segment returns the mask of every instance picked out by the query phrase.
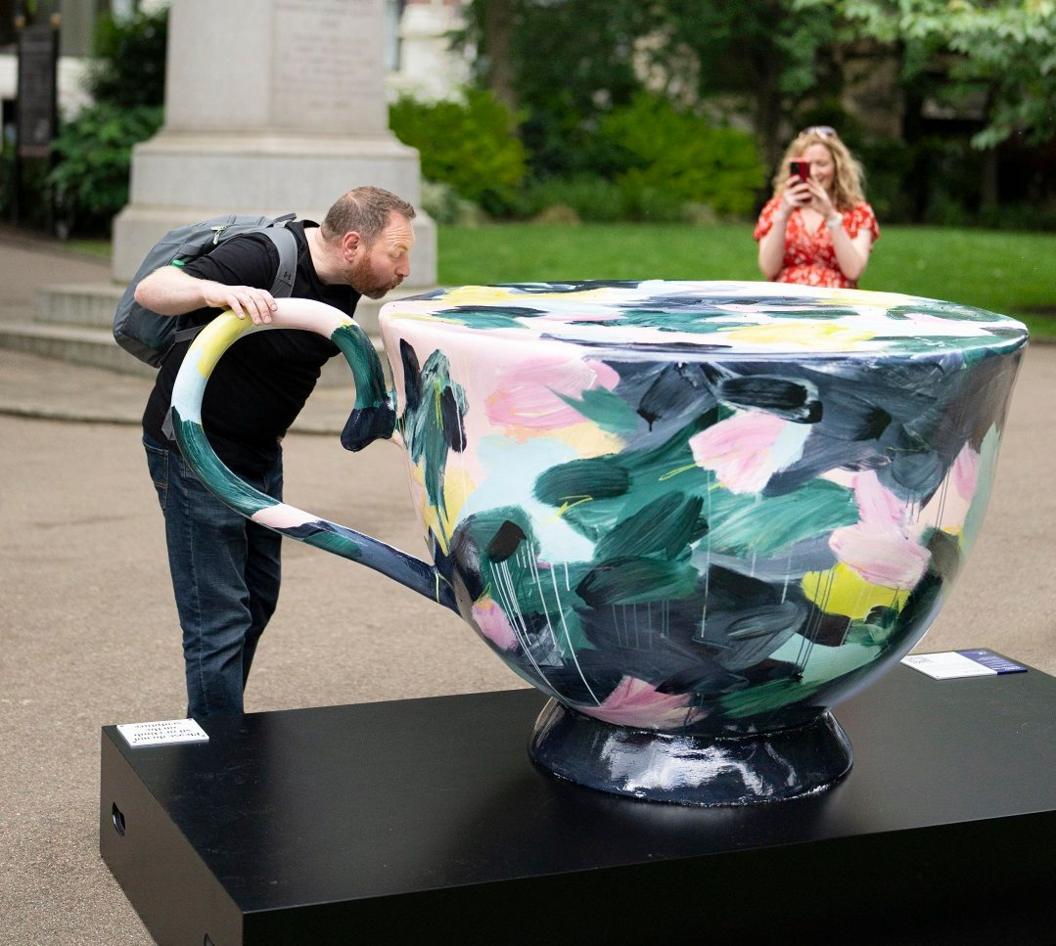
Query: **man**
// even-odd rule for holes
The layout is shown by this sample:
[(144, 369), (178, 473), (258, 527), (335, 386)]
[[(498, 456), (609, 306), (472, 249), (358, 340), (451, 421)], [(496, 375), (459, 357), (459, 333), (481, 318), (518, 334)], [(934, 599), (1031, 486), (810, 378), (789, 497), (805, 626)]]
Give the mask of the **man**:
[[(169, 564), (183, 636), (189, 715), (196, 718), (243, 711), (243, 692), (259, 639), (276, 606), (280, 583), (280, 535), (249, 521), (220, 502), (198, 480), (163, 429), (176, 376), (191, 341), (175, 343), (161, 367), (143, 417), (143, 438), (149, 467), (165, 518)], [(202, 404), (203, 426), (218, 457), (245, 481), (278, 500), (282, 497), (282, 438), (312, 392), (323, 364), (339, 350), (326, 338), (304, 331), (272, 330), (246, 336), (224, 355), (211, 375)], [(298, 264), (292, 295), (324, 302), (352, 315), (361, 295), (379, 299), (409, 276), (415, 211), (406, 201), (378, 187), (357, 187), (333, 204), (321, 227), (309, 221), (287, 224), (298, 243)], [(158, 314), (173, 316), (191, 313), (191, 324), (205, 324), (224, 308), (257, 324), (268, 324), (277, 305), (270, 292), (280, 260), (273, 242), (261, 234), (242, 234), (219, 245), (215, 250), (184, 265), (163, 266), (141, 281), (135, 292), (137, 302)]]

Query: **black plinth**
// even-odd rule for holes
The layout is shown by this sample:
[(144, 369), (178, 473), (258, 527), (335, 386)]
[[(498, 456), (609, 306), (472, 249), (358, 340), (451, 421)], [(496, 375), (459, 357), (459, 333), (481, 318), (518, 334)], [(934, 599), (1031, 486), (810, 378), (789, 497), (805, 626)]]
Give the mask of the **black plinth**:
[(694, 809), (611, 796), (559, 781), (529, 763), (525, 742), (545, 698), (526, 690), (259, 714), (207, 724), (210, 743), (130, 750), (113, 726), (102, 729), (101, 855), (160, 946), (387, 944), (513, 944), (840, 943), (1051, 943), (1056, 941), (1056, 679), (1039, 672), (939, 682), (900, 665), (836, 712), (854, 747), (854, 767), (838, 785), (813, 797), (741, 809)]

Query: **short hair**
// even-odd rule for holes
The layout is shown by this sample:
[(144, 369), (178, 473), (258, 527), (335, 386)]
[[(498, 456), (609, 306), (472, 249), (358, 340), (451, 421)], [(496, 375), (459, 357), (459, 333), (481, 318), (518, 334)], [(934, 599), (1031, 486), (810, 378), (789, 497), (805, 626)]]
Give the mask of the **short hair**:
[(833, 203), (838, 211), (849, 210), (864, 200), (864, 172), (862, 166), (834, 131), (826, 127), (812, 127), (801, 132), (791, 143), (783, 156), (773, 181), (775, 192), (780, 193), (786, 187), (790, 174), (790, 161), (801, 156), (812, 144), (820, 144), (827, 148), (834, 162)]
[(395, 194), (376, 186), (361, 186), (352, 189), (340, 197), (329, 209), (322, 225), (322, 236), (328, 240), (338, 238), (350, 231), (357, 231), (367, 245), (371, 245), (388, 225), (390, 213), (396, 212), (411, 221), (417, 215), (412, 205)]

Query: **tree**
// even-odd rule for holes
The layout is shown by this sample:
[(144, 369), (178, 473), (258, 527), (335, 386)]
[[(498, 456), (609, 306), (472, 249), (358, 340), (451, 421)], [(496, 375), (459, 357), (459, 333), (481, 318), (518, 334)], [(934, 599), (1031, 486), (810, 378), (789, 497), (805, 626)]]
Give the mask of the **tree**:
[(585, 169), (617, 170), (618, 156), (600, 152), (596, 132), (602, 119), (643, 90), (673, 94), (677, 87), (684, 105), (689, 82), (693, 101), (731, 96), (733, 108), (750, 112), (768, 164), (775, 164), (790, 127), (821, 99), (836, 100), (841, 78), (832, 52), (838, 17), (823, 4), (803, 6), (796, 0), (761, 0), (751, 4), (695, 0), (469, 0), (467, 37), (478, 46), (478, 77), (499, 99), (526, 109), (529, 116), (521, 130), (540, 176), (569, 176)]
[[(797, 0), (761, 0), (751, 3), (731, 3), (724, 0), (660, 0), (655, 6), (670, 35), (670, 49), (677, 46), (691, 50), (699, 66), (698, 93), (704, 99), (730, 94), (748, 105), (767, 165), (775, 166), (785, 140), (810, 110), (838, 99), (842, 78), (834, 53), (839, 19), (829, 3), (802, 3)], [(658, 56), (669, 56), (669, 50), (660, 49)]]
[(162, 124), (167, 33), (167, 8), (151, 13), (139, 13), (124, 21), (108, 15), (99, 19), (85, 85), (96, 101), (81, 110), (71, 121), (63, 123), (52, 147), (56, 163), (49, 176), (60, 215), (59, 231), (68, 233), (73, 226), (83, 230), (106, 230), (112, 217), (127, 203), (132, 146), (154, 134)]
[[(953, 94), (982, 90), (985, 94), (988, 124), (971, 139), (977, 148), (992, 148), (1014, 135), (1022, 137), (1026, 144), (1040, 144), (1056, 137), (1056, 2), (1052, 0), (863, 0), (841, 0), (842, 13), (849, 24), (880, 40), (903, 44), (917, 52), (909, 61), (921, 65), (942, 52), (954, 56), (948, 72)], [(818, 6), (822, 0), (799, 0), (806, 6)]]
[(652, 4), (639, 0), (470, 0), (467, 6), (467, 36), (477, 47), (478, 79), (502, 102), (525, 111), (521, 132), (537, 177), (566, 177), (608, 166), (614, 157), (599, 152), (603, 147), (595, 134), (600, 120), (614, 108), (628, 103), (640, 86), (634, 70), (635, 39), (649, 32), (654, 16)]

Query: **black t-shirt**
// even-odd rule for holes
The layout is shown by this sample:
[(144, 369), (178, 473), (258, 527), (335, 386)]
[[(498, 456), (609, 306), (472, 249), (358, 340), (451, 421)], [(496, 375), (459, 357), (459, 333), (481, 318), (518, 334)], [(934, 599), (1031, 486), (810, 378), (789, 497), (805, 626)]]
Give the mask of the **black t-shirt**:
[[(269, 468), (278, 456), (280, 439), (294, 421), (314, 387), (324, 363), (339, 351), (327, 338), (309, 331), (270, 329), (239, 339), (220, 359), (207, 384), (202, 405), (203, 428), (220, 459), (233, 471), (245, 474), (259, 473)], [(185, 273), (230, 285), (244, 285), (271, 289), (280, 260), (274, 244), (263, 234), (244, 234), (219, 245), (215, 250), (186, 264)], [(348, 285), (322, 284), (314, 268), (304, 232), (306, 221), (288, 224), (298, 243), (298, 264), (292, 295), (324, 302), (352, 315), (360, 295)], [(143, 417), (144, 432), (158, 443), (167, 443), (162, 427), (169, 407), (176, 375), (192, 340), (174, 344), (161, 367)], [(216, 316), (218, 310), (205, 308), (193, 313), (183, 321), (189, 325), (204, 324)]]

